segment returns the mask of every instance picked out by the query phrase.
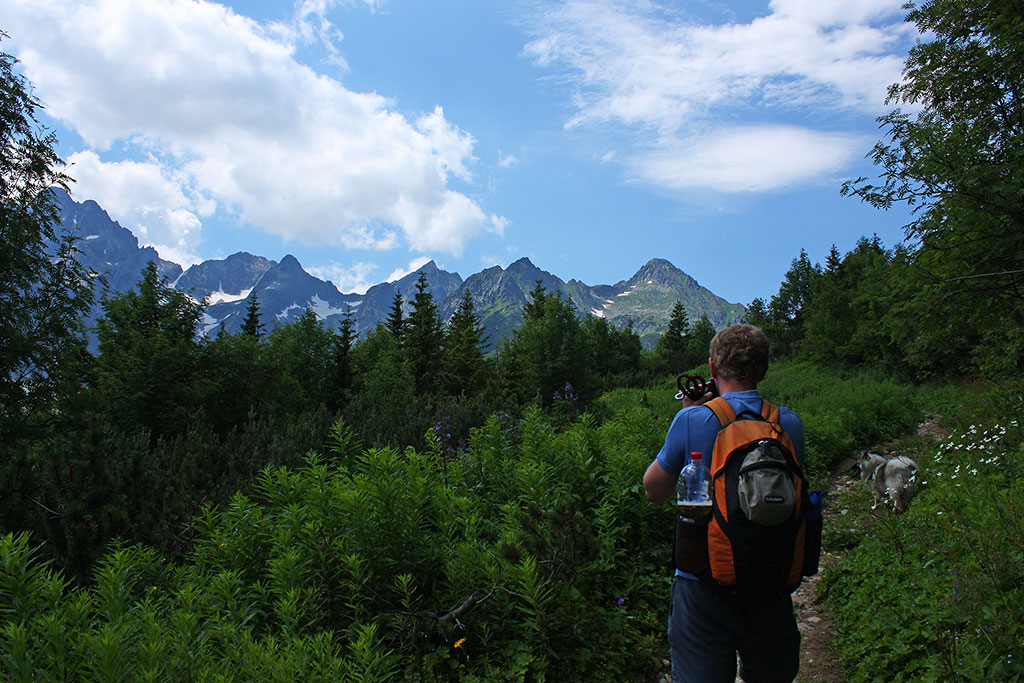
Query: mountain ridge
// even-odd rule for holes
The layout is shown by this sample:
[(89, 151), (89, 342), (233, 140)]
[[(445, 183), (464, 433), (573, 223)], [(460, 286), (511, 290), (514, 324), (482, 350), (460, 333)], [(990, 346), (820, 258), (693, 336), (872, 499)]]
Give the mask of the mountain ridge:
[[(576, 279), (564, 280), (521, 257), (504, 268), (495, 264), (463, 279), (460, 274), (443, 270), (432, 260), (398, 280), (374, 284), (363, 294), (341, 292), (334, 284), (309, 274), (294, 255), (288, 254), (278, 262), (242, 251), (220, 259), (212, 259), (186, 268), (161, 258), (153, 247), (141, 247), (133, 233), (116, 222), (93, 200), (78, 203), (62, 190), (56, 190), (62, 229), (77, 236), (83, 264), (105, 275), (110, 292), (116, 294), (134, 288), (147, 261), (156, 261), (161, 277), (196, 300), (206, 302), (200, 330), (206, 335), (239, 330), (252, 296), (258, 297), (261, 315), (268, 329), (279, 323), (291, 323), (310, 307), (330, 329), (336, 329), (347, 312), (352, 314), (358, 335), (363, 336), (386, 318), (397, 294), (402, 294), (404, 310), (409, 311), (421, 271), (445, 321), (453, 314), (464, 291), (468, 288), (493, 349), (522, 324), (522, 309), (538, 282), (548, 293), (557, 293), (569, 300), (580, 315), (599, 315), (620, 328), (631, 322), (645, 347), (650, 348), (667, 327), (670, 311), (676, 300), (681, 301), (692, 323), (704, 313), (717, 329), (740, 318), (745, 310), (741, 304), (726, 302), (665, 259), (652, 258), (629, 278), (612, 285), (589, 285)], [(94, 309), (89, 321), (93, 323), (101, 311)]]

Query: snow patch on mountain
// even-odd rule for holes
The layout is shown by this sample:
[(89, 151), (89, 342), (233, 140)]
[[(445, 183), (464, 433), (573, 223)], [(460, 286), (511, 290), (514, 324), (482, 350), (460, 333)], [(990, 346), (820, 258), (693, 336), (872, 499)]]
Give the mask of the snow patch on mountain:
[(303, 310), (303, 307), (298, 304), (291, 304), (286, 308), (282, 311), (277, 314), (276, 317), (279, 320), (284, 320), (288, 318), (291, 311), (296, 309)]
[(208, 296), (208, 301), (209, 305), (227, 302), (233, 302), (246, 299), (255, 287), (250, 287), (235, 294), (227, 293), (219, 289), (217, 291), (211, 292)]
[(220, 321), (215, 318), (205, 311), (202, 314), (201, 324), (203, 327), (203, 335), (208, 336), (220, 325)]
[(344, 313), (345, 308), (335, 308), (331, 306), (329, 302), (323, 300), (315, 293), (309, 303), (309, 308), (312, 308), (320, 319), (325, 319), (330, 315), (340, 314)]

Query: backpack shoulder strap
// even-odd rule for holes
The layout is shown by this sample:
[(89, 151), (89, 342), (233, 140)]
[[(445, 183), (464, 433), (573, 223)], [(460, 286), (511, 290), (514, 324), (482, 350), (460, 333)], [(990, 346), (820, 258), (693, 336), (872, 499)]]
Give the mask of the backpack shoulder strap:
[(775, 406), (766, 400), (762, 399), (762, 404), (761, 415), (769, 422), (779, 424), (780, 418), (780, 413), (779, 408)]
[(713, 399), (704, 405), (713, 411), (720, 423), (720, 427), (724, 427), (736, 419), (736, 415), (734, 410), (727, 400), (720, 396)]

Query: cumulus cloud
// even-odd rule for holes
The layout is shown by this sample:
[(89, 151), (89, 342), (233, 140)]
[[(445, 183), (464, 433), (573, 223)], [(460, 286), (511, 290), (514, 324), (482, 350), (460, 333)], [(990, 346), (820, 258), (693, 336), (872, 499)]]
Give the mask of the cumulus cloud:
[[(537, 65), (558, 71), (574, 85), (575, 114), (566, 122), (567, 128), (600, 123), (624, 126), (635, 132), (633, 155), (622, 148), (620, 158), (643, 179), (669, 188), (708, 187), (730, 191), (769, 189), (822, 176), (850, 158), (850, 137), (832, 130), (839, 124), (825, 119), (801, 132), (777, 125), (780, 120), (806, 120), (808, 113), (876, 115), (882, 108), (888, 84), (898, 81), (913, 29), (903, 22), (902, 0), (868, 0), (844, 3), (815, 0), (772, 0), (766, 15), (744, 23), (701, 24), (678, 11), (655, 3), (612, 0), (573, 0), (555, 5), (543, 5), (526, 23), (533, 37), (523, 50)], [(780, 169), (766, 162), (785, 140), (800, 145)], [(814, 151), (807, 143), (826, 145), (830, 149)], [(750, 123), (746, 129), (736, 128), (737, 120)]]
[[(157, 173), (167, 183), (178, 183), (186, 200), (175, 208), (201, 216), (211, 202), (247, 222), (309, 245), (334, 244), (386, 250), (404, 244), (459, 255), (467, 242), (495, 223), (474, 200), (448, 187), (450, 178), (470, 181), (474, 138), (446, 119), (440, 107), (412, 122), (394, 110), (391, 101), (374, 93), (353, 92), (295, 60), (294, 45), (280, 26), (263, 26), (227, 8), (200, 0), (12, 0), (5, 3), (5, 27), (48, 112), (81, 135), (95, 153), (89, 168), (83, 162), (76, 173), (79, 189), (108, 182), (117, 173)], [(340, 40), (340, 34), (323, 21), (329, 0), (310, 0), (296, 6), (295, 40)], [(109, 150), (126, 151), (151, 160), (139, 166), (118, 166), (102, 160)], [(89, 181), (83, 171), (96, 169), (107, 181)]]
[(187, 179), (168, 174), (166, 168), (153, 159), (144, 162), (126, 161), (107, 163), (101, 161), (95, 152), (83, 151), (68, 156), (70, 174), (79, 180), (72, 186), (72, 193), (78, 200), (93, 199), (118, 220), (130, 227), (143, 245), (155, 247), (162, 258), (178, 263), (186, 267), (200, 261), (198, 251), (201, 229), (200, 215), (208, 214), (213, 208), (211, 204), (198, 198), (186, 196)]
[(376, 283), (371, 277), (378, 264), (366, 262), (358, 262), (352, 265), (346, 266), (335, 261), (331, 261), (323, 265), (305, 269), (311, 274), (319, 279), (331, 282), (343, 293), (365, 294), (368, 289)]
[(431, 260), (429, 257), (421, 256), (410, 261), (408, 268), (397, 268), (384, 280), (387, 282), (394, 282), (412, 273), (417, 271)]

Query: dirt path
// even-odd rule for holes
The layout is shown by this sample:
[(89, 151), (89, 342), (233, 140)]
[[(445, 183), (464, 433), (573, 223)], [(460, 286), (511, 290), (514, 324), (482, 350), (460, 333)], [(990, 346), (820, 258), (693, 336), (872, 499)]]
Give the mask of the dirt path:
[[(834, 552), (822, 551), (819, 574), (805, 579), (793, 594), (794, 610), (801, 633), (801, 663), (797, 681), (803, 683), (846, 683), (841, 664), (832, 644), (835, 623), (817, 605), (817, 588), (822, 572), (828, 567), (834, 567), (842, 557)], [(839, 505), (841, 493), (860, 483), (846, 473), (851, 462), (841, 464), (833, 474), (824, 510), (824, 525), (829, 526), (842, 523), (843, 511)]]

